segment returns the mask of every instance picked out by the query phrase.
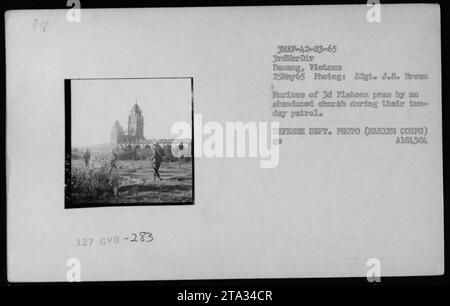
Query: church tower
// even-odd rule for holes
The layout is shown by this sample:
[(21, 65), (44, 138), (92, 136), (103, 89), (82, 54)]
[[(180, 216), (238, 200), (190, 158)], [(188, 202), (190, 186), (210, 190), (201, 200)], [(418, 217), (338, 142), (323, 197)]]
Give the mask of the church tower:
[(117, 119), (112, 128), (111, 135), (111, 143), (114, 147), (115, 146), (119, 144), (123, 141), (124, 132), (119, 122), (118, 123)]
[(143, 129), (144, 125), (144, 118), (142, 115), (141, 109), (139, 107), (137, 103), (135, 103), (135, 104), (131, 110), (130, 113), (128, 121), (128, 136), (135, 137), (139, 139), (144, 137)]

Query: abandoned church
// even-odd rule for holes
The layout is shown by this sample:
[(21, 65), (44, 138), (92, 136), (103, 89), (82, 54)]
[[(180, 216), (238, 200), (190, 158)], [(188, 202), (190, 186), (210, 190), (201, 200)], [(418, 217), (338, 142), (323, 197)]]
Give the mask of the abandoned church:
[[(174, 158), (174, 150), (181, 150), (184, 157), (191, 157), (191, 139), (185, 139), (181, 140), (175, 139), (146, 139), (144, 136), (144, 117), (140, 108), (136, 102), (130, 112), (128, 118), (128, 123), (127, 130), (123, 129), (118, 120), (116, 120), (112, 127), (111, 136), (111, 146), (120, 153), (128, 153), (132, 159), (142, 159), (151, 158), (153, 144), (158, 143), (164, 150), (166, 158), (170, 159)], [(175, 154), (176, 156), (181, 154)]]

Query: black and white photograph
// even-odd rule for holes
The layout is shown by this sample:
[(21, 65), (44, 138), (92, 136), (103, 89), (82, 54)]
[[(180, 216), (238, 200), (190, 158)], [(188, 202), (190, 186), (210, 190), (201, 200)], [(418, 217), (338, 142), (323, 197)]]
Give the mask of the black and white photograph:
[(448, 22), (450, 7), (442, 1), (421, 3), (385, 1), (354, 1), (350, 3), (303, 1), (297, 4), (202, 3), (197, 5), (140, 1), (58, 1), (10, 2), (2, 17), (4, 48), (0, 48), (0, 59), (4, 64), (5, 203), (3, 207), (4, 283), (10, 286), (59, 285), (63, 286), (128, 285), (154, 287), (146, 293), (151, 304), (156, 296), (171, 304), (227, 304), (233, 302), (267, 304), (287, 296), (294, 300), (304, 299), (296, 288), (304, 285), (377, 287), (401, 284), (449, 284), (448, 271), (449, 242), (445, 184), (448, 83)]
[(66, 152), (66, 172), (65, 207), (70, 208), (112, 205), (193, 204), (193, 178), (192, 137), (176, 138), (171, 133), (172, 126), (179, 122), (185, 122), (191, 126), (193, 102), (192, 98), (193, 80), (189, 78), (142, 78), (140, 79), (80, 79), (66, 80), (66, 120), (66, 146), (70, 145), (70, 152)]

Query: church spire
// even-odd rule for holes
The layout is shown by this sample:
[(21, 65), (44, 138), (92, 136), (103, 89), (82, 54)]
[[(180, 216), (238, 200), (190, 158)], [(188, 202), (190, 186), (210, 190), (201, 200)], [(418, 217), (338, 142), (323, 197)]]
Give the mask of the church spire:
[(142, 112), (137, 103), (137, 99), (136, 98), (135, 103), (130, 112), (128, 123), (128, 132), (127, 132), (129, 136), (133, 136), (138, 138), (142, 138), (145, 136), (143, 135), (144, 117), (142, 116)]
[(142, 112), (140, 108), (137, 103), (137, 99), (136, 98), (135, 104), (131, 110), (130, 113), (133, 114), (141, 114)]

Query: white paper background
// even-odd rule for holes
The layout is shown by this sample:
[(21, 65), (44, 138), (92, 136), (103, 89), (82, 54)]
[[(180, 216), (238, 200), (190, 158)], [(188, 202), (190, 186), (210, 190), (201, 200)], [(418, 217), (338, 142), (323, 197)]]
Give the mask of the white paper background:
[[(82, 23), (67, 23), (65, 11), (13, 11), (6, 14), (8, 229), (8, 277), (10, 281), (66, 281), (67, 258), (79, 257), (82, 267), (82, 280), (132, 280), (165, 279), (366, 276), (366, 261), (373, 256), (381, 260), (383, 275), (418, 275), (443, 273), (443, 242), (439, 7), (431, 5), (382, 5), (382, 23), (372, 24), (366, 21), (367, 6), (268, 7), (99, 10), (82, 10)], [(64, 210), (64, 78), (194, 76), (195, 113), (203, 113), (203, 121), (271, 121), (272, 56), (278, 44), (337, 44), (339, 51), (328, 61), (343, 65), (346, 72), (408, 71), (429, 74), (431, 80), (423, 82), (367, 83), (367, 90), (418, 90), (431, 105), (421, 111), (390, 112), (330, 111), (321, 119), (307, 119), (291, 122), (291, 126), (429, 126), (428, 145), (395, 145), (391, 137), (289, 137), (281, 146), (280, 165), (274, 169), (260, 169), (258, 159), (195, 159), (195, 206), (115, 207)], [(142, 230), (152, 231), (156, 239), (150, 244), (143, 245), (124, 243), (110, 246), (76, 247), (76, 238), (119, 236)], [(323, 82), (323, 88), (311, 81), (299, 85), (299, 90), (364, 88), (364, 84)], [(35, 20), (48, 23), (45, 32), (34, 27)]]

